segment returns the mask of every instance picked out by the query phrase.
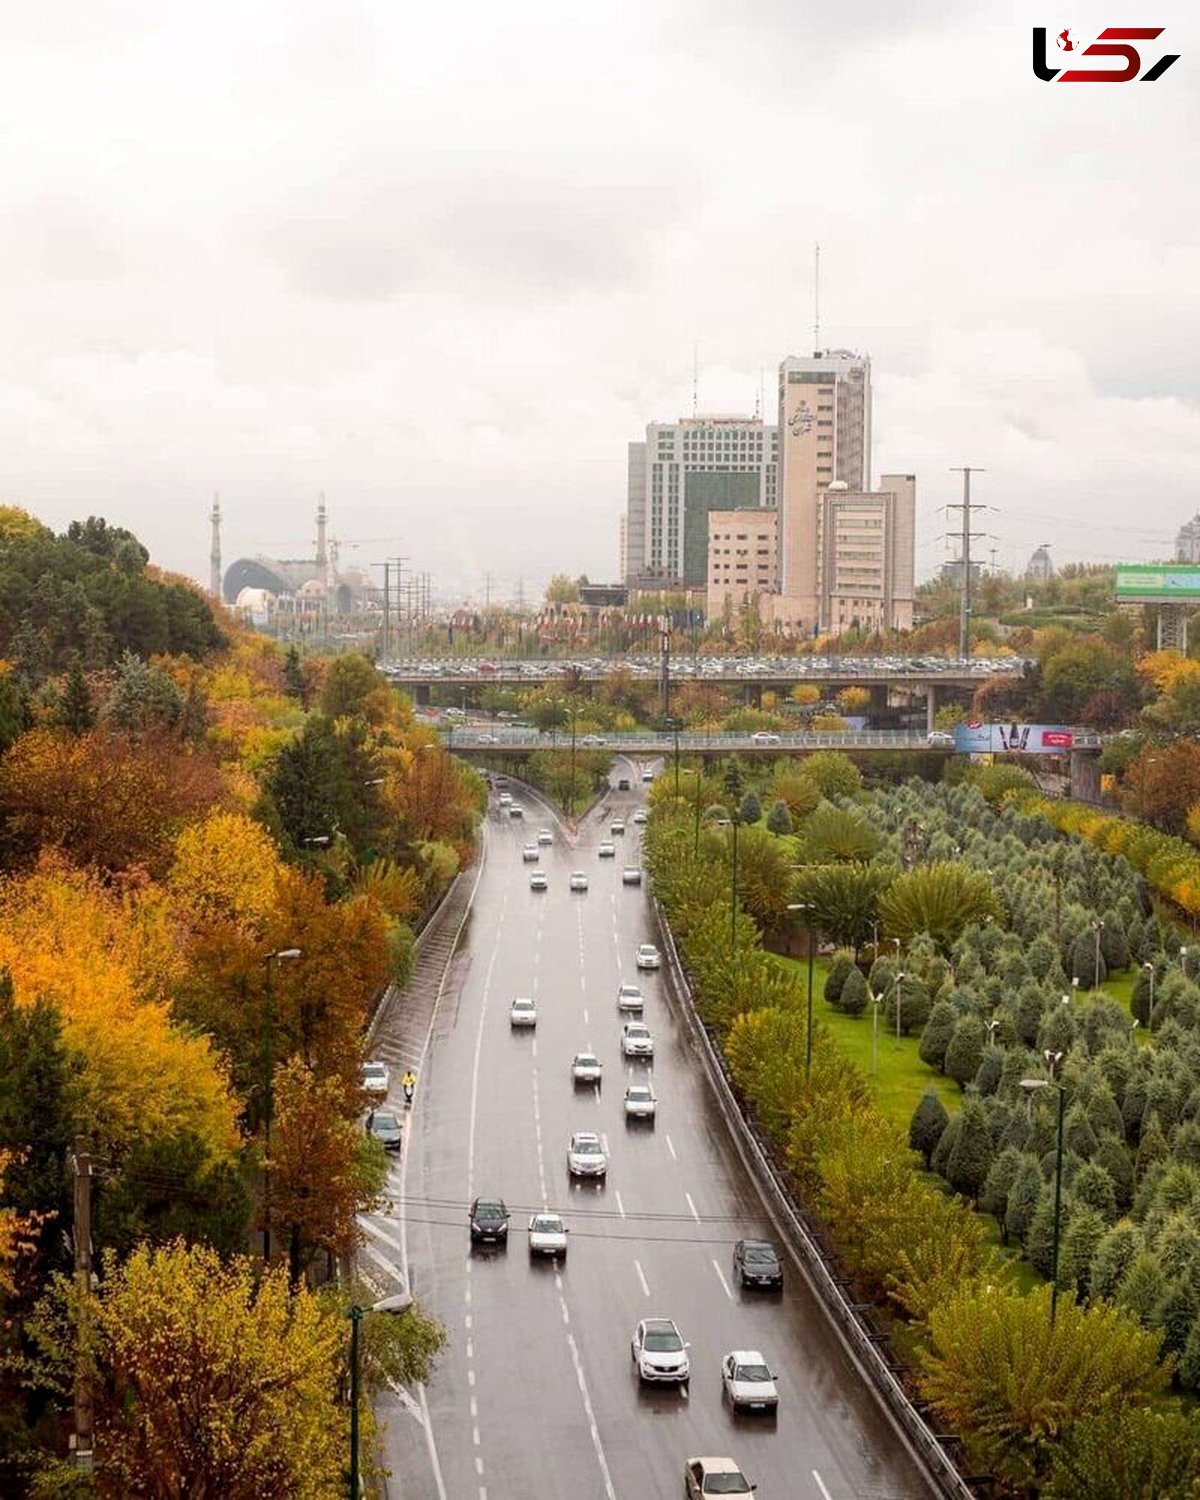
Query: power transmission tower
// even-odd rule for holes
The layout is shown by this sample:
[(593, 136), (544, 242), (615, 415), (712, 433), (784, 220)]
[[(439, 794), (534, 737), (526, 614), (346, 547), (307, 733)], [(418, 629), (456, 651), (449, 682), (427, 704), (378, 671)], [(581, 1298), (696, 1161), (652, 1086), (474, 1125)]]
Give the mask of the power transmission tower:
[(490, 571), (485, 573), (484, 577), (485, 593), (485, 612), (490, 609), (491, 588), (493, 576)]
[[(964, 658), (970, 656), (970, 629), (972, 608), (970, 547), (973, 537), (982, 538), (986, 533), (971, 531), (972, 502), (970, 492), (971, 474), (986, 472), (983, 468), (971, 466), (953, 466), (951, 471), (963, 473), (963, 501), (944, 506), (946, 512), (958, 510), (962, 511), (962, 525), (959, 533), (961, 552), (962, 577), (960, 604), (959, 655)], [(989, 508), (976, 505), (975, 510)]]

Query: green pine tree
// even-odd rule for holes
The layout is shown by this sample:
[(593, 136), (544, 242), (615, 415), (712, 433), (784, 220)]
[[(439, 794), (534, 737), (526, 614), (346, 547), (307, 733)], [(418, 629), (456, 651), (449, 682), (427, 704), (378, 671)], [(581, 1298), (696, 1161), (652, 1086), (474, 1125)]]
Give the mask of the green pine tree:
[(65, 681), (56, 716), (56, 722), (75, 738), (90, 731), (95, 725), (96, 715), (90, 692), (80, 659), (77, 654), (73, 658)]
[(974, 1096), (967, 1096), (959, 1113), (961, 1122), (958, 1137), (947, 1161), (947, 1179), (954, 1190), (976, 1201), (983, 1187), (994, 1154), (986, 1116), (982, 1102)]
[(908, 1137), (910, 1147), (922, 1155), (925, 1162), (926, 1170), (930, 1169), (933, 1154), (949, 1122), (949, 1115), (936, 1091), (931, 1089), (925, 1092), (918, 1103), (910, 1122)]

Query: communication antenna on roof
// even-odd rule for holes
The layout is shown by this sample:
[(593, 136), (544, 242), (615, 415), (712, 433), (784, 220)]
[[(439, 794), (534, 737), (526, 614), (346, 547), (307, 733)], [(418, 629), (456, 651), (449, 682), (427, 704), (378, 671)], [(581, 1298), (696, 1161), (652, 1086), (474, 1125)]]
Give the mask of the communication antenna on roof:
[(820, 244), (816, 241), (814, 259), (814, 336), (813, 343), (814, 355), (820, 354)]
[(698, 342), (694, 342), (693, 371), (693, 419), (698, 415)]

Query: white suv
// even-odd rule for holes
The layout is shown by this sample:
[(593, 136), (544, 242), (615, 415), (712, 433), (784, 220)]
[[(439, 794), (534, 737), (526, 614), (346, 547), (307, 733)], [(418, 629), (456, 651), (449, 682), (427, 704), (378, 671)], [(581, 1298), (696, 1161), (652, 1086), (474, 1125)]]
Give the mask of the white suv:
[(690, 1363), (686, 1344), (673, 1320), (662, 1318), (648, 1318), (639, 1322), (631, 1341), (631, 1355), (641, 1382), (688, 1384), (690, 1380)]

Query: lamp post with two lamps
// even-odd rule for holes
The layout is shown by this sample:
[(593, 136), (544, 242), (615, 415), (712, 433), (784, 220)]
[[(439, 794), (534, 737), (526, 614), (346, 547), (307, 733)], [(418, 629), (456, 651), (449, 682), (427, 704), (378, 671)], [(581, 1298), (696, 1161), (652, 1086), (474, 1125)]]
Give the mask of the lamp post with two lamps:
[(263, 1040), (264, 1126), (265, 1147), (263, 1177), (263, 1260), (269, 1265), (271, 1257), (270, 1200), (271, 1194), (271, 1176), (270, 1161), (273, 1108), (273, 1030), (274, 1024), (272, 972), (274, 964), (280, 961), (294, 961), (302, 957), (302, 950), (296, 946), (275, 950), (265, 955), (263, 961), (265, 967)]
[(1058, 1292), (1058, 1269), (1061, 1217), (1061, 1198), (1064, 1128), (1065, 1090), (1062, 1084), (1055, 1079), (1055, 1069), (1062, 1062), (1065, 1053), (1046, 1048), (1042, 1054), (1051, 1078), (1022, 1078), (1019, 1085), (1026, 1093), (1031, 1102), (1034, 1094), (1046, 1088), (1055, 1088), (1058, 1094), (1055, 1180), (1053, 1229), (1050, 1328), (1055, 1326)]
[(1147, 1017), (1148, 1030), (1152, 1032), (1153, 1025), (1155, 972), (1155, 964), (1147, 959), (1141, 966), (1148, 976), (1149, 986), (1149, 999)]
[(354, 1303), (346, 1313), (351, 1323), (350, 1368), (350, 1447), (349, 1492), (350, 1500), (360, 1500), (359, 1477), (359, 1326), (364, 1317), (374, 1314), (402, 1314), (413, 1306), (414, 1300), (410, 1292), (402, 1292), (365, 1306)]

